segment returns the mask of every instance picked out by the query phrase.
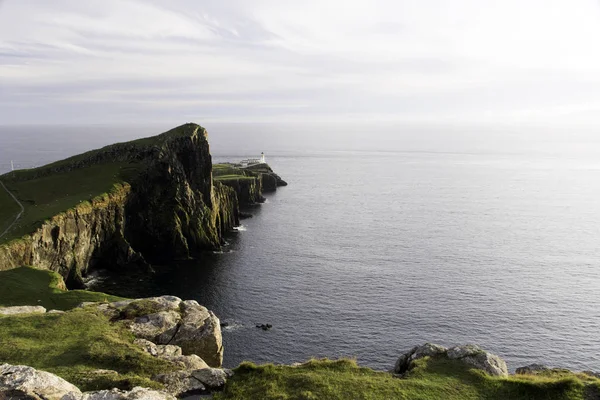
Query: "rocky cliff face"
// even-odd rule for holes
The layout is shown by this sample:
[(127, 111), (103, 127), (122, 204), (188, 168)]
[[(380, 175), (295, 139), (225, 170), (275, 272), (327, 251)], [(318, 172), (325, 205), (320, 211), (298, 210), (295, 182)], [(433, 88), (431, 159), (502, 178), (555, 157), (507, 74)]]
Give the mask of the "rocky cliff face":
[(121, 268), (131, 264), (144, 265), (148, 262), (159, 262), (175, 258), (187, 258), (199, 251), (219, 248), (225, 233), (239, 223), (237, 195), (233, 189), (217, 183), (213, 185), (211, 160), (206, 131), (196, 124), (187, 124), (156, 137), (112, 146), (82, 155), (42, 170), (37, 175), (49, 174), (106, 162), (132, 162), (137, 166), (136, 172), (125, 184), (116, 184), (111, 192), (79, 205), (44, 222), (40, 228), (32, 234), (0, 246), (0, 270), (27, 265), (59, 272), (67, 281), (67, 286), (76, 287), (81, 285), (83, 275), (92, 267)]

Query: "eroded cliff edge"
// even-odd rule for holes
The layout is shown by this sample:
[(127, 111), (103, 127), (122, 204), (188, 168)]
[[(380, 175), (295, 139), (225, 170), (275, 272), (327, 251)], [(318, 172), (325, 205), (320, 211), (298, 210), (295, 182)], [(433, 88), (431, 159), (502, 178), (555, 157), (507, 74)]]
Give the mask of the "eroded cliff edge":
[[(77, 174), (89, 175), (87, 179), (113, 187), (87, 201), (80, 201), (65, 211), (34, 222), (38, 225), (32, 233), (0, 245), (0, 270), (29, 265), (58, 272), (65, 278), (69, 287), (80, 286), (84, 275), (91, 269), (103, 267), (112, 269), (125, 268), (133, 264), (140, 265), (193, 256), (196, 252), (219, 248), (223, 240), (223, 235), (239, 223), (239, 208), (236, 192), (230, 187), (212, 180), (212, 164), (206, 130), (198, 125), (189, 123), (157, 136), (109, 146), (39, 168), (6, 174), (0, 178), (9, 187), (19, 191), (51, 184), (64, 186), (65, 191), (69, 190), (69, 180)], [(39, 205), (32, 200), (24, 215), (24, 225)]]

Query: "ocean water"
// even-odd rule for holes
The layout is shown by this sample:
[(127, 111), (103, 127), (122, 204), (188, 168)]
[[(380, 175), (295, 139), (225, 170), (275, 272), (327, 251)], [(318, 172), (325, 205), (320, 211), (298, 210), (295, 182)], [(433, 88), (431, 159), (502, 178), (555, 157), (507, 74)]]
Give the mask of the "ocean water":
[[(302, 145), (303, 129), (290, 130), (290, 145), (281, 137), (282, 131), (265, 127), (215, 126), (210, 129), (214, 161), (232, 160), (265, 150), (269, 163), (290, 185), (266, 196), (267, 202), (250, 210), (255, 216), (229, 235), (223, 253), (210, 253), (197, 260), (159, 267), (152, 277), (128, 276), (117, 281), (108, 275), (96, 280), (95, 289), (131, 296), (170, 294), (198, 301), (214, 311), (228, 326), (224, 328), (225, 366), (236, 366), (241, 360), (282, 363), (303, 361), (311, 357), (356, 357), (360, 364), (383, 370), (390, 369), (402, 351), (427, 341), (448, 345), (476, 343), (506, 359), (510, 369), (533, 362), (576, 369), (600, 370), (600, 145), (593, 134), (566, 132), (473, 131), (405, 130), (388, 126), (369, 136), (363, 146), (357, 139), (361, 131), (331, 133), (340, 140), (316, 141), (332, 129), (312, 130)], [(44, 155), (49, 161), (112, 141), (142, 136), (142, 128), (88, 132), (20, 127), (22, 135), (14, 135), (15, 128), (0, 128), (0, 155), (0, 161), (19, 156), (25, 165)], [(39, 143), (41, 134), (57, 147), (51, 152)], [(255, 328), (256, 323), (272, 323), (270, 332)]]

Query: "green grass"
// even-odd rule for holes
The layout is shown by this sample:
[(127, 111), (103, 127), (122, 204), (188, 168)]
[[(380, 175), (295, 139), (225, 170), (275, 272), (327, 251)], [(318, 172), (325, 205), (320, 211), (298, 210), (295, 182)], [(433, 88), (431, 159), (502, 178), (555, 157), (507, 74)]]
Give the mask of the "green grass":
[[(130, 389), (135, 386), (161, 388), (160, 384), (150, 380), (152, 375), (178, 370), (172, 363), (150, 356), (133, 343), (133, 335), (119, 323), (110, 323), (107, 317), (88, 310), (76, 309), (63, 314), (0, 317), (0, 361), (11, 364), (26, 365), (53, 373), (74, 384), (84, 391), (114, 388)], [(98, 375), (91, 372), (98, 369), (116, 370), (120, 375)]]
[[(108, 163), (77, 169), (71, 171), (47, 175), (32, 179), (11, 180), (10, 175), (5, 175), (3, 181), (6, 186), (23, 204), (25, 211), (21, 217), (8, 233), (0, 239), (0, 243), (7, 242), (11, 240), (33, 232), (42, 225), (44, 221), (81, 203), (112, 190), (115, 184), (125, 182), (133, 177), (140, 168), (140, 164), (122, 163)], [(15, 217), (15, 208), (7, 208), (0, 206), (0, 222)], [(17, 206), (13, 199), (13, 203)]]
[(587, 390), (596, 390), (600, 381), (583, 375), (570, 374), (555, 376), (526, 376), (503, 378), (491, 377), (479, 371), (471, 370), (462, 363), (445, 359), (423, 359), (418, 361), (418, 367), (411, 372), (407, 378), (399, 379), (386, 372), (377, 372), (367, 368), (361, 368), (352, 360), (331, 361), (327, 360), (313, 360), (298, 367), (266, 365), (258, 366), (251, 363), (243, 363), (235, 370), (236, 374), (227, 384), (224, 392), (215, 396), (215, 400), (224, 400), (260, 398), (266, 400), (353, 399), (378, 400), (398, 399), (415, 400), (477, 400), (482, 399), (497, 400), (583, 400)]
[[(51, 271), (35, 269), (28, 267), (23, 267), (4, 271), (0, 271), (0, 306), (40, 305), (48, 309), (68, 310), (75, 307), (83, 302), (90, 301), (116, 301), (122, 298), (101, 293), (81, 290), (74, 290), (68, 291), (60, 289), (64, 286), (63, 281), (59, 274)], [(0, 333), (0, 341), (2, 341), (2, 336)]]

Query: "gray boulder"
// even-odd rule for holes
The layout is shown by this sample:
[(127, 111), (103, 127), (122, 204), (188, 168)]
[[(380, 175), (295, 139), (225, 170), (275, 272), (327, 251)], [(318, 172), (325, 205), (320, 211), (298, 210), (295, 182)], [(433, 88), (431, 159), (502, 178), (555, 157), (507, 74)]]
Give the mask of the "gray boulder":
[(198, 356), (194, 354), (190, 355), (186, 355), (174, 356), (169, 357), (169, 356), (163, 358), (174, 363), (182, 368), (186, 370), (194, 370), (198, 369), (209, 368), (208, 364), (204, 360)]
[(487, 352), (477, 345), (470, 344), (462, 346), (457, 346), (452, 348), (447, 351), (448, 359), (459, 360), (473, 367), (484, 371), (493, 376), (508, 376), (508, 371), (506, 363), (503, 359), (498, 356), (491, 353)]
[(191, 374), (194, 378), (203, 383), (208, 389), (215, 390), (221, 390), (227, 382), (227, 379), (233, 375), (232, 371), (227, 369), (209, 368), (194, 370)]
[(182, 317), (178, 326), (159, 335), (156, 339), (156, 343), (163, 344), (173, 344), (181, 347), (184, 355), (195, 354), (201, 357), (209, 366), (218, 367), (222, 366), (223, 356), (223, 352), (221, 331), (219, 319), (210, 311), (193, 300), (189, 300), (181, 302)]
[(170, 394), (162, 391), (158, 391), (140, 387), (136, 387), (129, 391), (124, 391), (116, 389), (90, 392), (86, 392), (78, 396), (72, 395), (68, 395), (61, 400), (176, 400), (176, 398)]
[(498, 376), (508, 376), (507, 364), (498, 356), (485, 351), (476, 345), (457, 346), (450, 349), (435, 344), (427, 343), (423, 345), (415, 347), (409, 351), (400, 356), (395, 365), (394, 372), (398, 374), (403, 374), (415, 367), (414, 361), (426, 357), (446, 357), (452, 360), (458, 360), (470, 366), (484, 371), (491, 375)]
[(0, 315), (7, 315), (28, 314), (41, 314), (46, 313), (46, 309), (41, 306), (14, 306), (12, 307), (0, 307)]
[(426, 357), (430, 357), (442, 355), (446, 355), (445, 354), (447, 350), (445, 347), (435, 344), (427, 343), (421, 346), (416, 346), (411, 349), (400, 356), (396, 363), (394, 370), (395, 373), (402, 374), (408, 371), (414, 367), (414, 361)]
[(31, 367), (19, 365), (15, 366), (3, 363), (0, 367), (0, 398), (15, 399), (44, 400), (60, 400), (65, 396), (72, 394), (79, 397), (81, 394), (80, 390), (72, 384), (53, 374), (43, 371), (39, 371)]
[[(159, 312), (135, 318), (129, 327), (131, 331), (136, 337), (154, 341), (166, 332), (176, 332), (178, 324), (181, 319), (181, 317), (179, 313), (175, 311), (161, 311)], [(167, 344), (168, 340), (164, 343)]]
[(152, 379), (165, 385), (165, 390), (176, 397), (192, 395), (202, 393), (206, 391), (206, 387), (199, 380), (194, 378), (189, 371), (176, 371), (176, 372), (154, 376)]

